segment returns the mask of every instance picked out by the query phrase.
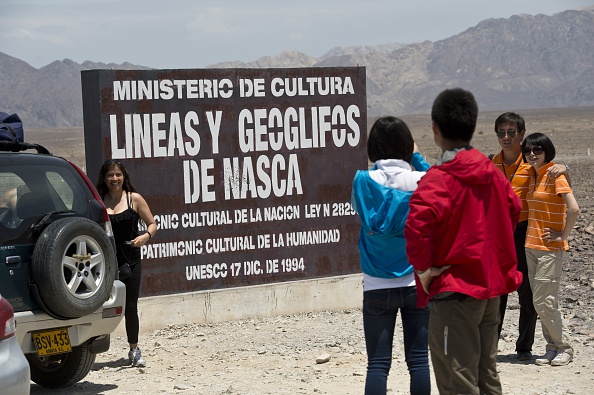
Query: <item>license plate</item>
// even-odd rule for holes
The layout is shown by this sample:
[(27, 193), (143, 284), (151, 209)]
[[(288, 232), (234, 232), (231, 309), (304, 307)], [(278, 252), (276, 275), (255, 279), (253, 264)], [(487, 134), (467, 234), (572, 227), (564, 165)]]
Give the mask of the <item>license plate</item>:
[(39, 356), (44, 356), (64, 353), (72, 351), (67, 328), (54, 329), (54, 330), (32, 333), (33, 341)]

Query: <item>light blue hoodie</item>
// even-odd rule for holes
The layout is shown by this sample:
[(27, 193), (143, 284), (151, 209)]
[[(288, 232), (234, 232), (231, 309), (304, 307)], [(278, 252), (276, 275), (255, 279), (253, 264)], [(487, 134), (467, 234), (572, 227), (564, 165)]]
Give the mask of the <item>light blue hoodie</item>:
[[(353, 181), (352, 198), (353, 207), (359, 215), (361, 223), (361, 228), (359, 240), (360, 261), (362, 272), (373, 277), (386, 278), (398, 278), (411, 274), (413, 270), (406, 257), (404, 231), (405, 224), (409, 209), (409, 201), (418, 180), (422, 174), (417, 172), (414, 185), (410, 185), (410, 174), (413, 173), (406, 162), (399, 160), (386, 160), (390, 166), (386, 166), (379, 177), (372, 177), (369, 171), (358, 171)], [(425, 172), (430, 166), (419, 153), (414, 153), (411, 163), (418, 171)], [(408, 173), (408, 186), (403, 187), (404, 190), (396, 189), (400, 184), (395, 178), (404, 174)], [(370, 171), (378, 171), (378, 163)]]

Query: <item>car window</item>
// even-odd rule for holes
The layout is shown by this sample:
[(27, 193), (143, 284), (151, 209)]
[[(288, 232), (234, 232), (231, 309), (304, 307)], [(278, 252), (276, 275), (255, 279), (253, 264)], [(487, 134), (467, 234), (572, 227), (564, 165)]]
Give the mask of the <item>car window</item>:
[(0, 168), (0, 229), (7, 229), (1, 232), (0, 238), (19, 239), (25, 236), (29, 227), (48, 213), (57, 211), (72, 210), (82, 214), (86, 213), (88, 198), (85, 186), (81, 185), (81, 181), (68, 164), (54, 166), (45, 164), (41, 166), (31, 165)]
[[(66, 209), (71, 210), (76, 209), (77, 203), (80, 204), (80, 200), (75, 199), (76, 196), (81, 197), (85, 196), (84, 192), (80, 189), (80, 185), (75, 182), (65, 180), (63, 175), (57, 172), (49, 171), (45, 174), (49, 184), (55, 192), (59, 199)], [(70, 173), (66, 173), (66, 176), (71, 175)]]
[(16, 227), (20, 221), (16, 216), (16, 204), (19, 191), (28, 192), (28, 188), (24, 180), (12, 172), (8, 171), (0, 171), (0, 223), (6, 227), (11, 229)]
[(0, 208), (10, 208), (15, 206), (16, 200), (16, 191), (19, 186), (25, 185), (24, 181), (19, 177), (15, 174), (10, 172), (0, 172)]

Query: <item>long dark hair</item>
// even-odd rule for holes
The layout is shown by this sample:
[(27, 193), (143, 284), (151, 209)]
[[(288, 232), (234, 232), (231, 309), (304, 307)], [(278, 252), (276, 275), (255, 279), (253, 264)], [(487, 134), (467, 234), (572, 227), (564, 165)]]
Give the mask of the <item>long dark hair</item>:
[(124, 191), (129, 192), (136, 192), (136, 190), (131, 183), (128, 171), (122, 162), (114, 159), (110, 159), (105, 161), (101, 167), (96, 185), (99, 194), (102, 198), (108, 193), (108, 188), (105, 182), (105, 178), (109, 170), (117, 166), (122, 172), (123, 176), (123, 180), (122, 187)]

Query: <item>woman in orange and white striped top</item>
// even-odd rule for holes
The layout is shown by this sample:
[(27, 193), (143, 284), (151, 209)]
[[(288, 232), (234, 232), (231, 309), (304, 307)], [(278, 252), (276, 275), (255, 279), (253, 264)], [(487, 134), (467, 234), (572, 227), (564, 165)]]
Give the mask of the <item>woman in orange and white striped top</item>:
[(554, 164), (555, 148), (549, 137), (541, 133), (534, 133), (526, 137), (522, 143), (522, 151), (526, 160), (534, 170), (527, 197), (529, 211), (528, 216), (528, 227), (525, 245), (529, 279), (533, 294), (534, 306), (540, 318), (544, 337), (547, 342), (546, 353), (543, 357), (536, 359), (536, 365), (566, 366), (573, 358), (573, 349), (569, 344), (567, 335), (564, 331), (562, 317), (558, 305), (559, 288), (564, 252), (569, 248), (567, 240), (579, 214), (579, 207), (567, 180), (563, 174), (553, 178), (547, 171)]

